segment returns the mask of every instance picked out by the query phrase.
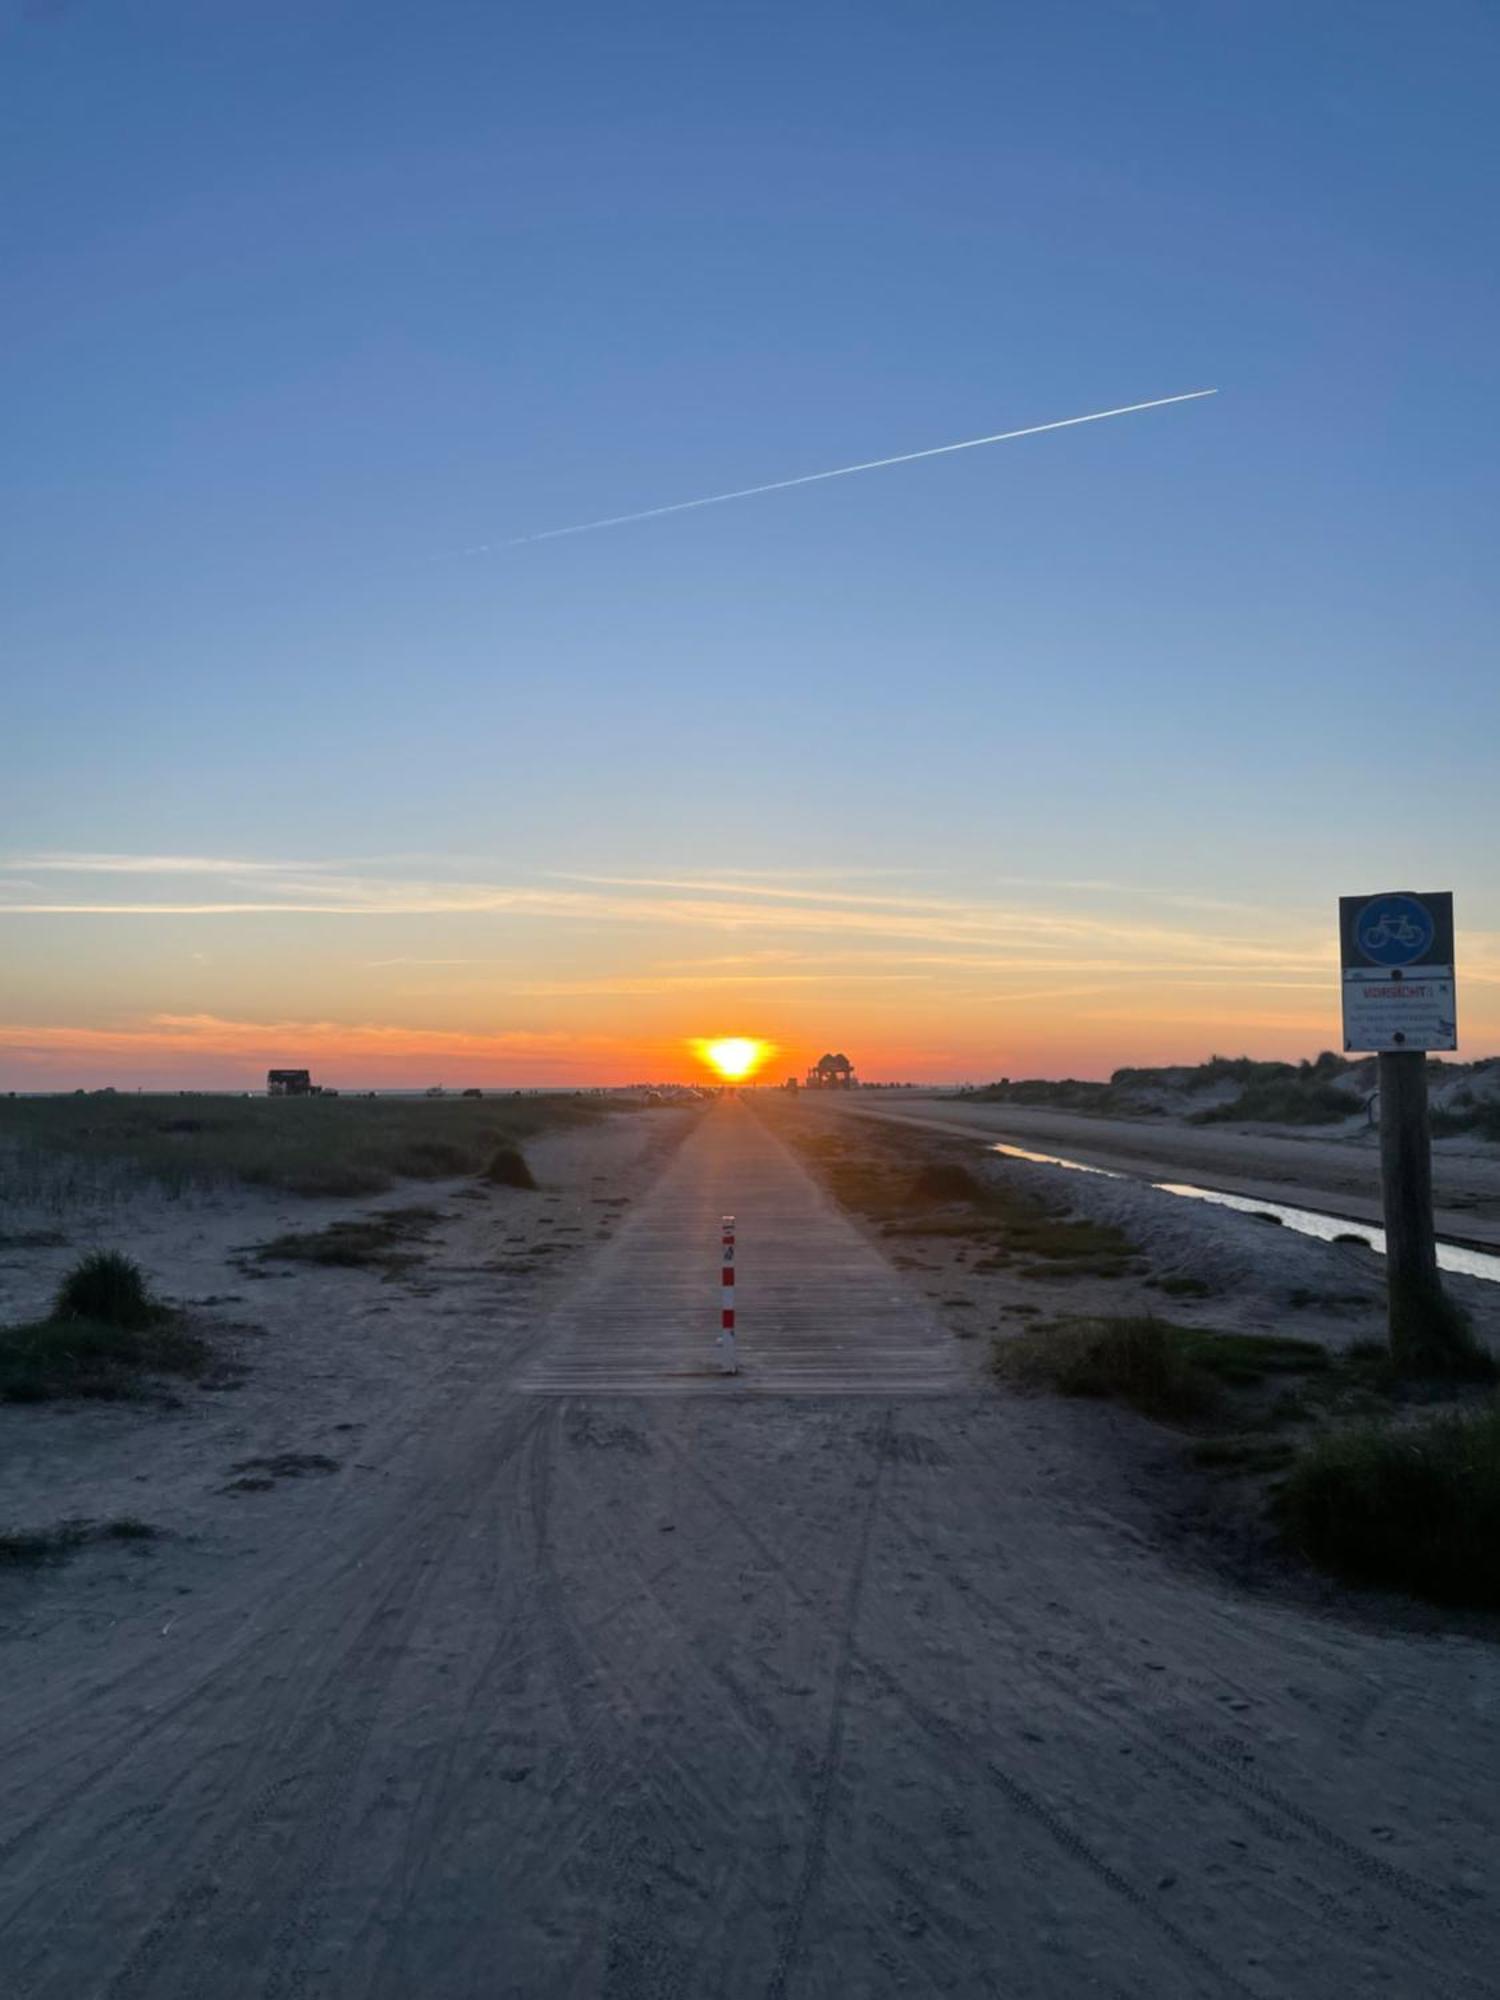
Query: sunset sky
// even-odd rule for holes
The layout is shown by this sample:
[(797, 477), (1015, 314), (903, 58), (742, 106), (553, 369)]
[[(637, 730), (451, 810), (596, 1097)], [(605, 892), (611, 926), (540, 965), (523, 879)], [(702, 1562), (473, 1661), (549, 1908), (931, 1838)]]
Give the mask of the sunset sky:
[[(1400, 885), (1457, 892), (1461, 1056), (1500, 1053), (1500, 888), (1496, 881), (1496, 194), (1500, 22), (1489, 5), (1132, 0), (1046, 5), (432, 5), (0, 0), (5, 576), (0, 612), (0, 1087), (255, 1085), (278, 1062), (348, 1085), (612, 1082), (690, 1074), (692, 1037), (763, 1035), (782, 1075), (837, 1047), (869, 1077), (989, 1078), (1338, 1046), (1335, 898)], [(496, 547), (556, 527), (1208, 386), (1213, 399), (573, 538)]]

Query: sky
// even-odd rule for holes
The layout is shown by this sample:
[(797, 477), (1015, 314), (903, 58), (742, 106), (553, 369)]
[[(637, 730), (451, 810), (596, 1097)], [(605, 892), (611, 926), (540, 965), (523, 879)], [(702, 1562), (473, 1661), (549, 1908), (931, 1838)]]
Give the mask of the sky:
[[(344, 1085), (605, 1083), (685, 1074), (691, 1037), (762, 1035), (786, 1074), (837, 1048), (871, 1078), (978, 1079), (1337, 1047), (1336, 896), (1406, 886), (1456, 892), (1461, 1056), (1500, 1054), (1500, 887), (1496, 880), (1496, 564), (1500, 15), (1468, 0), (1051, 0), (492, 5), (481, 0), (0, 0), (0, 1088), (247, 1086), (286, 1063)], [(1205, 387), (1213, 398), (578, 536), (501, 546), (551, 529)]]

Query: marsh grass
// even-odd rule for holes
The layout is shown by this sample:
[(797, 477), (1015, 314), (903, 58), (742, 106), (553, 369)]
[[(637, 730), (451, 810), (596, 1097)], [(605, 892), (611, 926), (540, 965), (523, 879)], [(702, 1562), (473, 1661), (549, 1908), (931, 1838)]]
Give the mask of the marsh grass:
[(481, 1099), (122, 1097), (92, 1096), (0, 1100), (0, 1200), (57, 1211), (81, 1202), (118, 1200), (143, 1178), (178, 1196), (239, 1182), (305, 1196), (384, 1193), (401, 1179), (436, 1179), (481, 1173), (497, 1151), (541, 1132), (588, 1124), (633, 1105), (631, 1099), (515, 1096)]

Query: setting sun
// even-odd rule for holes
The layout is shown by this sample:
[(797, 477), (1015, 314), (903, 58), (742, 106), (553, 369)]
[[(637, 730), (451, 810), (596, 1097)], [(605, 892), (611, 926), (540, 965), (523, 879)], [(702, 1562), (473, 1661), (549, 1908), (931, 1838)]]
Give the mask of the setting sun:
[(772, 1052), (771, 1045), (765, 1041), (749, 1038), (734, 1037), (718, 1040), (700, 1040), (694, 1045), (701, 1059), (720, 1076), (730, 1082), (744, 1081), (758, 1069)]

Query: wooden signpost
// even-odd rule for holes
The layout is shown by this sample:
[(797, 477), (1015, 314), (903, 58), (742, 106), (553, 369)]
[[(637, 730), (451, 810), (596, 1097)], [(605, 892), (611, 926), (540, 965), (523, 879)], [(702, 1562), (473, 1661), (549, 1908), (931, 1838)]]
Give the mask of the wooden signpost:
[(1444, 1295), (1436, 1257), (1427, 1081), (1427, 1053), (1457, 1048), (1452, 897), (1448, 892), (1390, 892), (1339, 899), (1345, 1052), (1377, 1052), (1379, 1071), (1380, 1136), (1387, 1259), (1389, 1334), (1393, 1360), (1407, 1372), (1449, 1372), (1469, 1350), (1464, 1320)]

